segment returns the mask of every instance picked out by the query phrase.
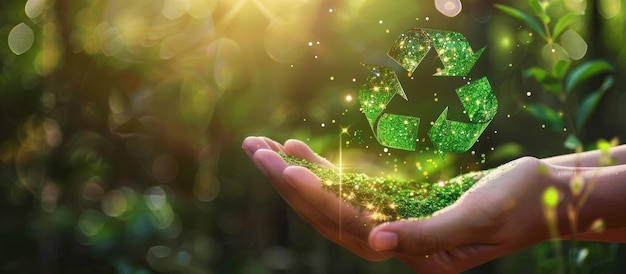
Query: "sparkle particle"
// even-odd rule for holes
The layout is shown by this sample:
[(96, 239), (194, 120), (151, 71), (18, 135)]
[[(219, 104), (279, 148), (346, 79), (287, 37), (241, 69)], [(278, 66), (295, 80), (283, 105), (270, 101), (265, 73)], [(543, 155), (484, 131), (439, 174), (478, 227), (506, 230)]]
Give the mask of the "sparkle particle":
[(455, 202), (461, 195), (475, 184), (478, 180), (486, 175), (490, 171), (480, 171), (465, 174), (447, 181), (440, 181), (436, 183), (421, 182), (406, 180), (390, 177), (370, 177), (361, 173), (350, 173), (342, 172), (341, 185), (339, 179), (339, 173), (335, 170), (321, 167), (316, 164), (291, 156), (280, 154), (289, 165), (298, 165), (309, 169), (321, 179), (323, 188), (332, 192), (340, 198), (341, 189), (352, 189), (350, 193), (344, 193), (342, 200), (356, 207), (367, 210), (372, 221), (376, 224), (391, 221), (416, 218), (420, 219), (427, 218), (437, 211)]

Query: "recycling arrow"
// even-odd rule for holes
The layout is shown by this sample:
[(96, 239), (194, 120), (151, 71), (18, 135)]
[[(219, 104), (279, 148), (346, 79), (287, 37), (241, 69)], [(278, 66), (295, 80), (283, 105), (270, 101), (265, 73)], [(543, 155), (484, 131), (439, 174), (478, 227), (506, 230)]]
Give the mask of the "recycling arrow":
[[(379, 143), (389, 147), (406, 150), (415, 150), (420, 119), (421, 118), (384, 112), (395, 94), (408, 99), (393, 69), (389, 67), (363, 64), (365, 68), (371, 72), (364, 84), (360, 89), (358, 98), (362, 109)], [(387, 54), (412, 75), (431, 48), (434, 47), (444, 67), (433, 76), (467, 76), (482, 53), (484, 48), (474, 53), (465, 37), (461, 34), (456, 32), (415, 28), (408, 30), (401, 34)], [(494, 118), (498, 107), (497, 99), (493, 93), (491, 86), (486, 76), (455, 90), (469, 119), (469, 123), (447, 120), (447, 106), (427, 133), (437, 151), (460, 152), (469, 150)]]

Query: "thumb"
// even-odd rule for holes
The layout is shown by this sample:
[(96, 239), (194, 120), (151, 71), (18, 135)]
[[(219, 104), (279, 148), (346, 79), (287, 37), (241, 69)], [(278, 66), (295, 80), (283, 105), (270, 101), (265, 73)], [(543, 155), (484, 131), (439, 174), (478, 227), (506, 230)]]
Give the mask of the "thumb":
[(392, 255), (401, 260), (417, 273), (458, 273), (506, 254), (506, 250), (499, 244), (483, 244), (479, 242), (472, 242), (470, 239), (475, 233), (462, 226), (457, 226), (452, 223), (453, 219), (444, 219), (434, 216), (429, 219), (410, 221), (401, 221), (378, 226), (370, 233), (369, 244), (371, 248), (385, 255)]
[(382, 252), (400, 253), (405, 255), (409, 255), (423, 256), (458, 246), (463, 244), (469, 231), (463, 222), (463, 218), (454, 218), (453, 214), (445, 214), (445, 213), (421, 220), (411, 220), (394, 222), (381, 225), (373, 229), (369, 236), (369, 243), (371, 248), (377, 251)]

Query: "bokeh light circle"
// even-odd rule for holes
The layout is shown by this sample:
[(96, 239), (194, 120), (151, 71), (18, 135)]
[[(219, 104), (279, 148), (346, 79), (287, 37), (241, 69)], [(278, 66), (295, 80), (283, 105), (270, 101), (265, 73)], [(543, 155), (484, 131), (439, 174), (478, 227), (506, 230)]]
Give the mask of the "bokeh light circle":
[(572, 60), (579, 60), (583, 58), (586, 54), (588, 49), (588, 46), (584, 39), (574, 30), (571, 29), (566, 31), (560, 36), (561, 42), (560, 44), (567, 53)]
[(8, 43), (9, 47), (14, 54), (19, 55), (23, 54), (29, 50), (32, 46), (34, 42), (35, 38), (33, 30), (29, 26), (24, 23), (20, 23), (11, 29), (8, 36)]
[(267, 53), (272, 59), (282, 63), (290, 63), (296, 61), (304, 54), (306, 47), (302, 34), (296, 31), (298, 27), (296, 23), (290, 23), (272, 22), (266, 29), (264, 39), (264, 46)]
[(462, 9), (462, 5), (460, 1), (461, 0), (435, 0), (435, 5), (436, 9), (444, 15), (450, 17), (454, 17), (458, 15), (461, 11)]

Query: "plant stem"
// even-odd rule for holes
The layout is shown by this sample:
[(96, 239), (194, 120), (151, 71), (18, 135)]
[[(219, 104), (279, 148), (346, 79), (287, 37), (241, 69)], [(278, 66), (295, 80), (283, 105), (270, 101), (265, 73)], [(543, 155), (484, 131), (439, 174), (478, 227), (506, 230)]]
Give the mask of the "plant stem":
[[(563, 131), (570, 130), (572, 135), (578, 137), (577, 131), (574, 124), (569, 106), (567, 103), (567, 96), (564, 90), (561, 90), (559, 96), (559, 100), (562, 106), (564, 112), (563, 119), (566, 125)], [(547, 23), (543, 22), (542, 21), (544, 29), (546, 33), (546, 37), (545, 39), (547, 44), (551, 49), (552, 54), (554, 61), (553, 67), (559, 62), (558, 54), (556, 51), (554, 40), (551, 34), (550, 28)]]

